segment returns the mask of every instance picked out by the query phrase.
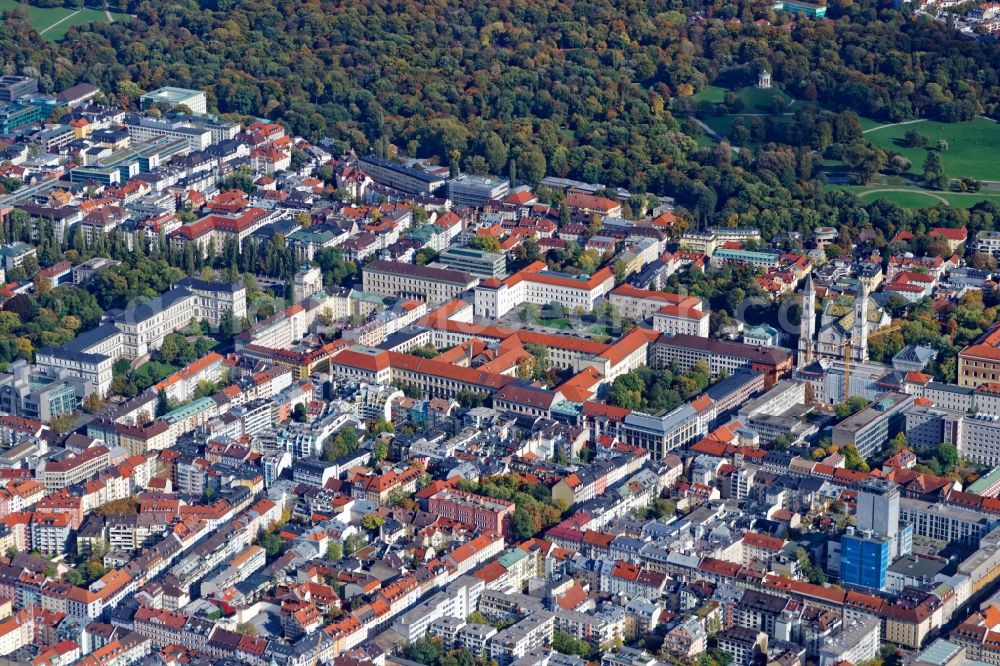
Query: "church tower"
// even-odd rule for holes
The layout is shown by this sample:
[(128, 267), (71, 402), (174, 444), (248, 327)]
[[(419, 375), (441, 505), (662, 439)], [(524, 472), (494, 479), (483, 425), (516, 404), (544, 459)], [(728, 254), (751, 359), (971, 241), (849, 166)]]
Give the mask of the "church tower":
[(858, 297), (855, 304), (855, 317), (853, 327), (853, 333), (851, 337), (851, 356), (853, 361), (863, 363), (868, 362), (868, 302), (869, 298), (867, 285), (862, 281), (859, 288)]
[(816, 294), (811, 274), (807, 274), (803, 295), (801, 314), (799, 346), (799, 363), (801, 367), (812, 363), (815, 341), (816, 313), (815, 308)]

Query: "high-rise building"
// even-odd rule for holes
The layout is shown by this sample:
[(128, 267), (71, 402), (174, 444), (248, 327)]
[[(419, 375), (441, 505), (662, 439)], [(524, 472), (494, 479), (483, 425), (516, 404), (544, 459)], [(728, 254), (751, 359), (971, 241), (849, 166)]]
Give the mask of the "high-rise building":
[(852, 530), (840, 538), (840, 580), (842, 584), (877, 590), (885, 589), (888, 569), (891, 562), (892, 539), (885, 537), (876, 536), (870, 533), (866, 535), (856, 533)]
[(895, 537), (899, 529), (899, 510), (900, 492), (895, 483), (881, 479), (872, 479), (859, 486), (857, 496), (857, 508), (856, 513), (857, 527), (860, 532), (871, 532), (877, 536)]

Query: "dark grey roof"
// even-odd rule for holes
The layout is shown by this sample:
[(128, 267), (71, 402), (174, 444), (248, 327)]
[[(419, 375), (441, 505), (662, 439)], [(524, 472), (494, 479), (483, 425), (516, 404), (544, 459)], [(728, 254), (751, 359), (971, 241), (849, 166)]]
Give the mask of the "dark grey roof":
[(729, 376), (706, 389), (705, 393), (715, 401), (733, 392), (738, 390), (744, 385), (758, 377), (763, 373), (755, 372), (748, 372), (744, 371)]
[(82, 97), (100, 92), (98, 88), (90, 84), (82, 83), (71, 87), (63, 91), (56, 96), (58, 100), (64, 102), (73, 101)]
[(155, 316), (180, 301), (191, 296), (191, 292), (187, 289), (182, 287), (175, 287), (169, 291), (117, 316), (116, 321), (129, 324), (137, 324), (145, 321)]
[(405, 166), (401, 164), (377, 158), (373, 156), (361, 157), (361, 169), (364, 170), (364, 164), (385, 168), (418, 180), (428, 183), (444, 182), (447, 178), (430, 173), (426, 171)]
[(179, 281), (176, 286), (179, 287), (186, 287), (203, 291), (209, 291), (233, 293), (243, 288), (242, 285), (235, 283), (211, 282), (192, 277), (188, 277)]

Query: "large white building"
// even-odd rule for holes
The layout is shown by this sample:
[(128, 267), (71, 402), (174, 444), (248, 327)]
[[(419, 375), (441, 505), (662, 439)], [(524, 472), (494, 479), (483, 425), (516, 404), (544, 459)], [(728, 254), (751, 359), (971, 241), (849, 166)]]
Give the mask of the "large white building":
[(976, 241), (976, 251), (982, 253), (989, 254), (1000, 257), (1000, 232), (984, 230), (977, 233)]
[(469, 174), (462, 174), (448, 181), (448, 198), (457, 206), (480, 206), (492, 200), (498, 200), (504, 197), (509, 191), (509, 183), (506, 179), (482, 177)]
[(870, 661), (877, 656), (881, 645), (881, 624), (879, 618), (871, 616), (860, 616), (853, 619), (838, 633), (826, 639), (819, 652), (819, 666), (832, 666), (838, 663), (848, 662), (854, 664), (858, 664)]
[(246, 315), (246, 303), (245, 288), (238, 284), (212, 283), (193, 278), (185, 278), (173, 289), (158, 297), (127, 311), (115, 319), (115, 324), (122, 334), (122, 356), (136, 358), (158, 348), (166, 335), (184, 327), (194, 319), (205, 319), (213, 326), (220, 326), (227, 310), (237, 321)]
[(503, 281), (493, 278), (485, 280), (476, 287), (474, 312), (477, 317), (497, 319), (502, 317), (521, 305), (527, 303), (542, 305), (558, 303), (570, 311), (580, 309), (591, 312), (598, 301), (614, 287), (615, 278), (610, 268), (603, 268), (590, 275), (576, 276), (548, 270), (544, 262), (536, 261)]
[(201, 91), (167, 86), (143, 94), (140, 98), (141, 106), (144, 110), (158, 104), (164, 104), (174, 107), (184, 104), (192, 113), (203, 114), (207, 112), (206, 95)]
[(165, 336), (186, 326), (194, 319), (205, 319), (213, 326), (220, 326), (229, 312), (235, 322), (246, 316), (246, 291), (242, 284), (213, 283), (194, 278), (186, 278), (164, 294), (118, 315), (114, 320), (82, 334), (64, 346), (41, 348), (36, 354), (36, 365), (66, 370), (73, 375), (91, 381), (90, 392), (105, 395), (111, 386), (113, 362), (120, 357), (137, 358), (159, 348)]
[(904, 497), (899, 501), (899, 519), (901, 523), (913, 524), (913, 536), (929, 538), (946, 542), (957, 542), (978, 544), (980, 539), (997, 526), (1000, 521), (986, 514), (956, 506), (945, 505)]
[(907, 441), (914, 447), (935, 447), (942, 443), (947, 443), (955, 446), (961, 459), (992, 467), (1000, 465), (1000, 416), (987, 413), (971, 413), (945, 408), (918, 406), (906, 412), (906, 431)]
[(710, 318), (708, 312), (683, 305), (667, 304), (653, 314), (653, 329), (659, 332), (666, 333), (694, 335), (708, 338), (710, 331)]
[(187, 142), (188, 151), (201, 151), (213, 144), (213, 135), (211, 130), (203, 127), (197, 127), (190, 123), (170, 120), (142, 117), (128, 126), (129, 135), (134, 145), (148, 142), (161, 137), (167, 137), (173, 139), (182, 139)]
[(707, 337), (709, 333), (709, 316), (702, 300), (698, 297), (651, 290), (640, 289), (628, 284), (623, 284), (612, 290), (609, 295), (609, 302), (617, 309), (621, 316), (638, 320), (643, 320), (652, 315), (654, 323), (654, 329), (661, 332), (684, 333)]
[(408, 167), (401, 164), (377, 158), (373, 156), (366, 156), (361, 158), (357, 166), (377, 183), (409, 194), (423, 196), (432, 196), (448, 182), (446, 178), (421, 169)]

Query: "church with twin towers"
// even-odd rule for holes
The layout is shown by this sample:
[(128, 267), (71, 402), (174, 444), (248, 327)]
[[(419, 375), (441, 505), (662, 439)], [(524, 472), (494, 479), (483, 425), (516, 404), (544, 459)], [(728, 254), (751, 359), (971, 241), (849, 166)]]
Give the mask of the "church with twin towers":
[(817, 291), (810, 273), (806, 278), (802, 299), (800, 333), (798, 348), (798, 367), (804, 367), (820, 359), (828, 359), (863, 364), (869, 362), (868, 341), (869, 329), (876, 329), (881, 326), (883, 314), (874, 303), (870, 303), (870, 296), (866, 283), (860, 280), (854, 295), (847, 293), (826, 300), (822, 314), (817, 318)]

